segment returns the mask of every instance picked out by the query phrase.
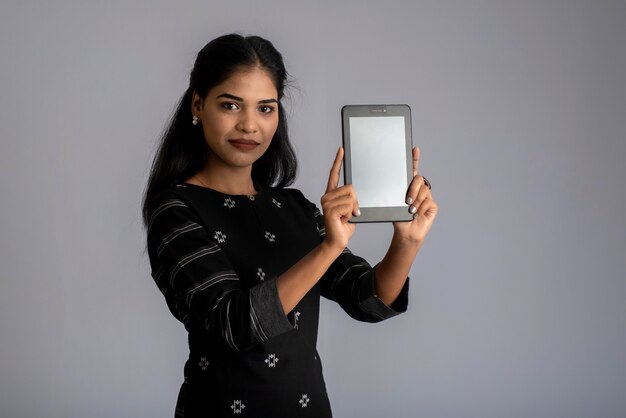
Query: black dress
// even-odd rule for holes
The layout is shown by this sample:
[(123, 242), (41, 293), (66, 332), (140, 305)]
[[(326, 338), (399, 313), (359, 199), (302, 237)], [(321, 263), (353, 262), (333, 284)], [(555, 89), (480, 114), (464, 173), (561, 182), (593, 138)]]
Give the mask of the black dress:
[(316, 347), (320, 294), (339, 303), (349, 315), (360, 321), (377, 322), (404, 312), (408, 302), (408, 280), (395, 303), (389, 308), (374, 294), (373, 269), (366, 261), (345, 249), (326, 273), (289, 314), (285, 316), (277, 292), (275, 279), (319, 244), (325, 235), (323, 218), (319, 210), (296, 189), (263, 188), (254, 196), (227, 195), (211, 189), (184, 183), (177, 183), (159, 194), (151, 203), (148, 230), (148, 248), (153, 277), (174, 316), (184, 324), (189, 334), (190, 353), (176, 407), (176, 417), (183, 417), (331, 417), (331, 411)]

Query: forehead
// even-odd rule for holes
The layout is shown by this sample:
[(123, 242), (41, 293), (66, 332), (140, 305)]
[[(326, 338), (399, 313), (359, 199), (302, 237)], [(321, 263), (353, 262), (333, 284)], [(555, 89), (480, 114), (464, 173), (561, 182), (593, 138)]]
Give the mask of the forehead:
[(254, 67), (252, 68), (247, 68), (236, 71), (221, 83), (212, 88), (209, 93), (209, 96), (217, 97), (222, 94), (226, 93), (240, 97), (246, 100), (255, 101), (269, 99), (277, 99), (277, 89), (271, 77), (267, 71), (260, 67)]

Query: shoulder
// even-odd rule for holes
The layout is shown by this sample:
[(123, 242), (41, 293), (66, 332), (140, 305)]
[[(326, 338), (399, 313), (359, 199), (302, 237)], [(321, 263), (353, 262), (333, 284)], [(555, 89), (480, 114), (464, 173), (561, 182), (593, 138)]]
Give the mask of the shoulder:
[(182, 206), (188, 206), (184, 191), (184, 185), (177, 184), (173, 184), (156, 193), (153, 197), (148, 203), (149, 212), (152, 214), (161, 208), (165, 205), (172, 204)]
[(155, 194), (153, 198), (148, 203), (148, 211), (149, 215), (148, 222), (148, 231), (150, 231), (155, 224), (168, 224), (171, 222), (177, 222), (181, 219), (197, 218), (195, 214), (185, 186), (180, 184), (172, 184)]

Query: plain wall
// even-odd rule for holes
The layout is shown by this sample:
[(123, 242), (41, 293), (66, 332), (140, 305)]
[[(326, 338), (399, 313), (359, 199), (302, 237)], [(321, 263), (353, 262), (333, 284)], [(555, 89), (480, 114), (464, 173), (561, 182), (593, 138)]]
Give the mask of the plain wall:
[[(269, 37), (284, 56), (295, 83), (288, 104), (291, 136), (301, 161), (297, 185), (313, 202), (319, 202), (340, 137), (340, 109), (343, 104), (406, 103), (412, 107), (414, 142), (422, 148), (421, 170), (431, 180), (441, 213), (412, 270), (409, 312), (379, 325), (357, 324), (330, 302), (322, 303), (319, 343), (330, 397), (336, 417), (626, 417), (626, 186), (626, 3), (622, 1), (276, 1), (39, 1), (3, 0), (0, 12), (0, 417), (172, 417), (187, 354), (186, 333), (171, 315), (150, 276), (140, 215), (140, 201), (158, 136), (186, 86), (196, 52), (213, 37), (235, 31)], [(375, 263), (385, 252), (391, 233), (391, 225), (360, 225), (350, 244), (353, 251)]]

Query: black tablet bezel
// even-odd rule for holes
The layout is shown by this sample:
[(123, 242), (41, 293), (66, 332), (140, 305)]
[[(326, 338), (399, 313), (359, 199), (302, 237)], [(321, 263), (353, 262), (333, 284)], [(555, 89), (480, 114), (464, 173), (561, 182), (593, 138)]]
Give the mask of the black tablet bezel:
[[(347, 105), (342, 107), (342, 124), (344, 155), (344, 184), (352, 184), (352, 172), (353, 162), (351, 156), (351, 145), (352, 139), (350, 133), (350, 124), (349, 119), (352, 117), (391, 117), (403, 116), (405, 124), (405, 156), (407, 172), (406, 185), (406, 191), (412, 179), (413, 168), (412, 165), (412, 134), (411, 115), (410, 106), (403, 104), (399, 105)], [(383, 207), (360, 207), (361, 213), (360, 217), (353, 217), (350, 222), (378, 222), (409, 221), (413, 219), (413, 214), (410, 213), (408, 204), (403, 206)]]

